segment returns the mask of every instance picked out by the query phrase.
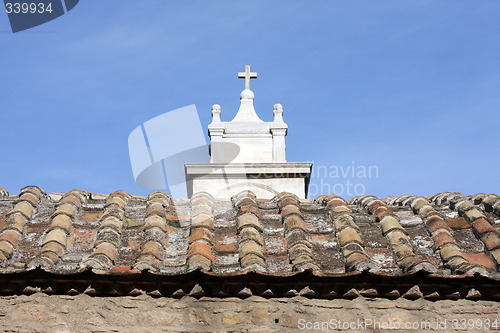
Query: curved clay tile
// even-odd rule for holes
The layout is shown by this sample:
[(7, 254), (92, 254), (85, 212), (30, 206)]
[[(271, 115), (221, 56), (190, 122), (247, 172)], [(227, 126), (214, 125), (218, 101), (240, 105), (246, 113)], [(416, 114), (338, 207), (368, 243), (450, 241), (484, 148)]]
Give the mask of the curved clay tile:
[[(377, 197), (373, 196), (362, 196), (352, 200), (352, 203), (362, 205), (370, 214), (374, 214), (379, 222), (382, 232), (388, 241), (398, 266), (405, 272), (422, 270), (428, 272), (436, 272), (437, 268), (431, 263), (415, 254), (413, 247), (407, 232), (400, 222), (399, 218), (389, 206)], [(402, 203), (408, 202), (411, 197), (404, 196)], [(396, 199), (392, 202), (398, 202)], [(425, 203), (421, 202), (422, 206)]]
[(29, 263), (29, 268), (41, 267), (50, 268), (57, 264), (62, 258), (67, 246), (67, 238), (71, 231), (73, 221), (83, 203), (87, 200), (87, 196), (80, 191), (76, 190), (71, 190), (64, 195), (60, 200), (55, 211), (51, 217), (51, 221), (44, 239), (42, 243), (42, 247), (39, 255)]
[[(78, 190), (47, 195), (37, 187), (25, 187), (18, 196), (0, 197), (0, 276), (11, 274), (0, 286), (0, 293), (30, 293), (38, 291), (61, 293), (85, 293), (97, 295), (137, 295), (141, 294), (200, 297), (204, 295), (247, 297), (254, 294), (269, 297), (290, 297), (297, 296), (350, 299), (358, 297), (449, 299), (464, 298), (473, 300), (498, 298), (499, 277), (497, 235), (495, 225), (498, 196), (483, 193), (472, 196), (446, 192), (429, 197), (406, 195), (384, 199), (366, 195), (352, 199), (349, 204), (336, 195), (323, 195), (313, 200), (301, 199), (290, 193), (280, 193), (270, 200), (257, 199), (251, 191), (245, 191), (228, 200), (215, 199), (207, 193), (196, 194), (192, 199), (173, 199), (163, 191), (152, 192), (147, 198), (129, 195), (121, 190), (108, 195), (93, 194)], [(36, 267), (41, 267), (52, 274), (41, 273)], [(22, 282), (16, 275), (11, 273), (22, 273)], [(432, 275), (417, 273), (420, 269)]]
[(206, 271), (210, 271), (214, 257), (213, 254), (213, 239), (214, 221), (213, 212), (214, 200), (212, 196), (205, 192), (198, 192), (191, 198), (192, 214), (192, 220), (191, 231), (188, 243), (189, 243), (187, 264), (188, 266), (188, 271), (199, 269)]
[(0, 197), (7, 197), (9, 196), (9, 192), (7, 190), (0, 186)]
[[(434, 243), (434, 250), (439, 253), (445, 265), (457, 274), (472, 274), (476, 273), (487, 274), (485, 268), (479, 265), (472, 264), (461, 251), (458, 243), (451, 233), (452, 230), (438, 211), (434, 207), (428, 199), (418, 196), (410, 196), (400, 203), (404, 206), (410, 206), (415, 214), (421, 217), (426, 224), (427, 228), (433, 239)], [(443, 200), (444, 195), (440, 194), (431, 198), (433, 200)]]
[(379, 265), (369, 257), (365, 250), (365, 247), (359, 233), (359, 228), (354, 219), (351, 209), (346, 201), (340, 197), (335, 195), (329, 195), (325, 196), (316, 197), (315, 201), (329, 208), (331, 212), (332, 218), (345, 261), (346, 271), (362, 271), (376, 269), (380, 269), (380, 265)]
[(301, 212), (300, 203), (299, 199), (296, 195), (289, 193), (280, 193), (277, 197), (277, 201), (280, 211), (284, 227), (284, 235), (287, 245), (288, 254), (294, 271), (301, 271), (306, 269), (319, 270), (319, 268), (315, 260), (311, 249), (312, 247), (303, 214)]
[[(498, 230), (493, 227), (492, 224), (481, 207), (475, 204), (468, 198), (460, 193), (456, 192), (447, 194), (441, 197), (441, 201), (447, 204), (449, 208), (455, 211), (467, 221), (472, 227), (476, 236), (483, 242), (484, 246), (490, 255), (494, 260), (497, 266), (500, 267), (500, 236)], [(488, 199), (493, 196), (488, 196), (481, 202), (487, 201), (485, 205), (491, 207), (493, 210), (493, 205), (490, 204), (496, 201), (492, 200), (488, 203)]]
[(263, 249), (262, 233), (263, 229), (260, 221), (259, 211), (254, 193), (250, 191), (244, 191), (232, 197), (233, 204), (237, 209), (238, 238), (239, 258), (240, 264), (242, 269), (248, 269), (256, 271), (266, 271), (266, 263), (264, 258)]
[(111, 194), (107, 199), (102, 217), (100, 219), (100, 226), (93, 245), (93, 251), (89, 257), (82, 261), (81, 266), (99, 270), (110, 270), (113, 268), (120, 242), (121, 235), (124, 224), (125, 216), (125, 209), (130, 198), (130, 195), (123, 191), (118, 191)]
[(134, 264), (134, 268), (143, 271), (148, 270), (152, 272), (157, 272), (162, 265), (162, 261), (164, 260), (165, 246), (167, 234), (167, 229), (166, 210), (170, 205), (170, 198), (168, 194), (162, 191), (154, 191), (148, 197), (146, 207), (146, 217), (144, 221), (143, 231), (141, 239), (140, 256), (138, 261)]
[(6, 214), (6, 221), (4, 226), (0, 232), (0, 264), (5, 264), (7, 260), (11, 258), (23, 234), (26, 224), (36, 212), (36, 210), (42, 198), (46, 196), (46, 193), (41, 189), (35, 186), (27, 186), (22, 189), (18, 199), (15, 203), (14, 207)]

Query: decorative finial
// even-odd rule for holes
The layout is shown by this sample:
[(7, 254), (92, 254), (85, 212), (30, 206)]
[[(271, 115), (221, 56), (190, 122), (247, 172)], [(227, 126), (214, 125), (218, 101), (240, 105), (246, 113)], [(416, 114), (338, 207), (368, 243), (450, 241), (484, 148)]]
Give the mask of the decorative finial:
[(246, 65), (245, 68), (245, 72), (239, 72), (238, 74), (238, 78), (244, 78), (245, 80), (245, 88), (246, 90), (250, 90), (250, 79), (258, 78), (257, 77), (257, 73), (255, 72), (250, 72), (250, 65)]
[(278, 103), (274, 105), (273, 110), (274, 119), (274, 123), (284, 123), (283, 118), (283, 108), (281, 104)]
[(217, 123), (221, 122), (221, 117), (220, 119), (221, 113), (221, 106), (218, 104), (214, 104), (212, 107), (212, 119), (213, 117), (212, 123)]

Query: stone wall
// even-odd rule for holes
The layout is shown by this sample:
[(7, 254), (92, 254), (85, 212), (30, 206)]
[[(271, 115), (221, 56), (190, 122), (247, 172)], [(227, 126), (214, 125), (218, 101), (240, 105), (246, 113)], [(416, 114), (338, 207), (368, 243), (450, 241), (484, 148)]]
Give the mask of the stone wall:
[[(267, 299), (253, 296), (247, 299), (231, 298), (224, 299), (203, 297), (198, 299), (192, 297), (174, 298), (154, 298), (146, 295), (135, 297), (92, 297), (84, 294), (75, 296), (59, 295), (47, 295), (43, 293), (37, 293), (32, 295), (0, 296), (0, 327), (3, 332), (226, 332), (278, 332), (303, 331), (308, 332), (335, 331), (335, 324), (345, 327), (346, 323), (352, 326), (342, 331), (359, 332), (386, 331), (382, 325), (390, 324), (394, 326), (407, 324), (425, 326), (419, 330), (387, 330), (393, 332), (430, 331), (453, 332), (453, 320), (470, 319), (475, 320), (474, 327), (463, 330), (469, 332), (478, 332), (489, 331), (478, 326), (500, 318), (498, 312), (500, 303), (491, 301), (447, 300), (433, 302), (422, 299), (413, 301), (401, 298), (396, 300), (360, 298), (352, 300), (338, 299), (332, 300), (310, 299), (304, 297)], [(373, 326), (366, 327), (357, 325), (377, 321), (379, 326), (374, 331)], [(316, 326), (317, 330), (305, 328)], [(426, 326), (427, 321), (430, 325), (429, 330)]]

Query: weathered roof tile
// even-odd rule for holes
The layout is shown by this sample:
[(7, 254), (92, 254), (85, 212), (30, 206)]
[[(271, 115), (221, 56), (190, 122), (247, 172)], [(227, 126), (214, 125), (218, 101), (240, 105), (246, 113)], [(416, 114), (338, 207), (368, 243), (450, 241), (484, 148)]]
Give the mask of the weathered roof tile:
[(396, 218), (392, 216), (385, 216), (380, 222), (384, 235), (386, 235), (390, 232), (394, 230), (400, 230), (404, 233), (404, 229)]
[(103, 243), (102, 243), (96, 247), (93, 253), (93, 256), (102, 255), (104, 255), (112, 261), (114, 261), (116, 254), (116, 247), (109, 243), (105, 242)]
[(13, 246), (16, 246), (21, 236), (21, 232), (20, 234), (17, 230), (10, 229), (6, 229), (8, 230), (4, 230), (0, 235), (0, 241), (5, 241), (9, 243)]
[(434, 239), (434, 243), (435, 249), (440, 249), (443, 245), (448, 244), (457, 244), (456, 240), (453, 237), (448, 231), (443, 229), (438, 229), (440, 230), (435, 231), (432, 235)]
[(256, 215), (249, 213), (245, 213), (245, 214), (238, 216), (237, 221), (238, 219), (238, 229), (240, 230), (247, 227), (252, 227), (259, 231), (262, 231), (262, 227), (259, 221), (259, 219)]
[[(183, 276), (199, 269), (211, 276), (258, 274), (281, 277), (312, 273), (318, 278), (340, 278), (346, 274), (359, 274), (364, 271), (396, 278), (421, 270), (448, 278), (459, 278), (466, 274), (481, 274), (494, 281), (499, 280), (500, 239), (495, 226), (495, 208), (500, 205), (500, 199), (495, 195), (479, 195), (466, 197), (458, 193), (442, 193), (433, 197), (403, 196), (383, 200), (369, 195), (353, 198), (349, 203), (336, 195), (325, 195), (312, 200), (299, 199), (291, 193), (282, 193), (269, 200), (258, 200), (252, 192), (245, 191), (233, 197), (231, 201), (219, 201), (205, 193), (196, 194), (191, 200), (175, 200), (162, 191), (152, 192), (147, 198), (133, 197), (120, 190), (108, 196), (73, 190), (65, 194), (47, 194), (36, 187), (27, 187), (17, 196), (3, 196), (0, 215), (4, 220), (0, 230), (0, 275), (40, 267), (50, 273), (77, 274), (89, 269), (96, 274), (138, 274), (142, 271), (168, 276)], [(362, 287), (352, 295), (397, 295), (389, 290), (382, 290), (374, 285), (369, 288)], [(438, 297), (452, 293), (433, 290), (422, 294), (427, 298)], [(340, 298), (352, 288), (332, 291)], [(320, 295), (322, 289), (312, 288), (305, 294)], [(285, 290), (279, 292), (271, 288), (269, 292), (275, 295), (288, 294)], [(393, 290), (402, 296), (409, 290)], [(194, 288), (194, 284), (183, 292), (189, 294)], [(255, 293), (268, 295), (265, 288)], [(479, 287), (481, 297), (488, 292)], [(204, 294), (210, 291), (200, 284)]]
[(482, 235), (481, 239), (482, 239), (487, 249), (490, 250), (490, 251), (495, 249), (500, 248), (500, 238), (497, 234), (493, 233), (489, 232), (491, 233), (486, 233)]
[(496, 233), (497, 232), (495, 228), (484, 218), (478, 218), (480, 219), (476, 219), (472, 224), (476, 231), (480, 234), (482, 234), (490, 232)]

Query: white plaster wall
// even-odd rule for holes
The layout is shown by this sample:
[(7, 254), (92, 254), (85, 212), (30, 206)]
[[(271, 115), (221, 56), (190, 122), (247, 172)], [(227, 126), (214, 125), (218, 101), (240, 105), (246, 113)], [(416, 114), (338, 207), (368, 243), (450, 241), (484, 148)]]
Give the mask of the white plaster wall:
[(223, 139), (225, 143), (233, 144), (239, 148), (239, 153), (236, 158), (231, 160), (233, 153), (227, 149), (228, 145), (218, 145), (214, 141), (212, 144), (212, 163), (264, 163), (273, 161), (272, 141), (272, 137), (270, 134), (265, 136), (251, 137), (227, 137)]
[(193, 182), (193, 193), (205, 191), (217, 198), (229, 198), (244, 190), (250, 190), (259, 198), (266, 199), (270, 199), (280, 192), (289, 192), (295, 194), (300, 198), (305, 198), (305, 184), (303, 178), (284, 178), (262, 179), (246, 179), (242, 177), (240, 178), (229, 178), (224, 180), (220, 179), (210, 179), (196, 178)]

